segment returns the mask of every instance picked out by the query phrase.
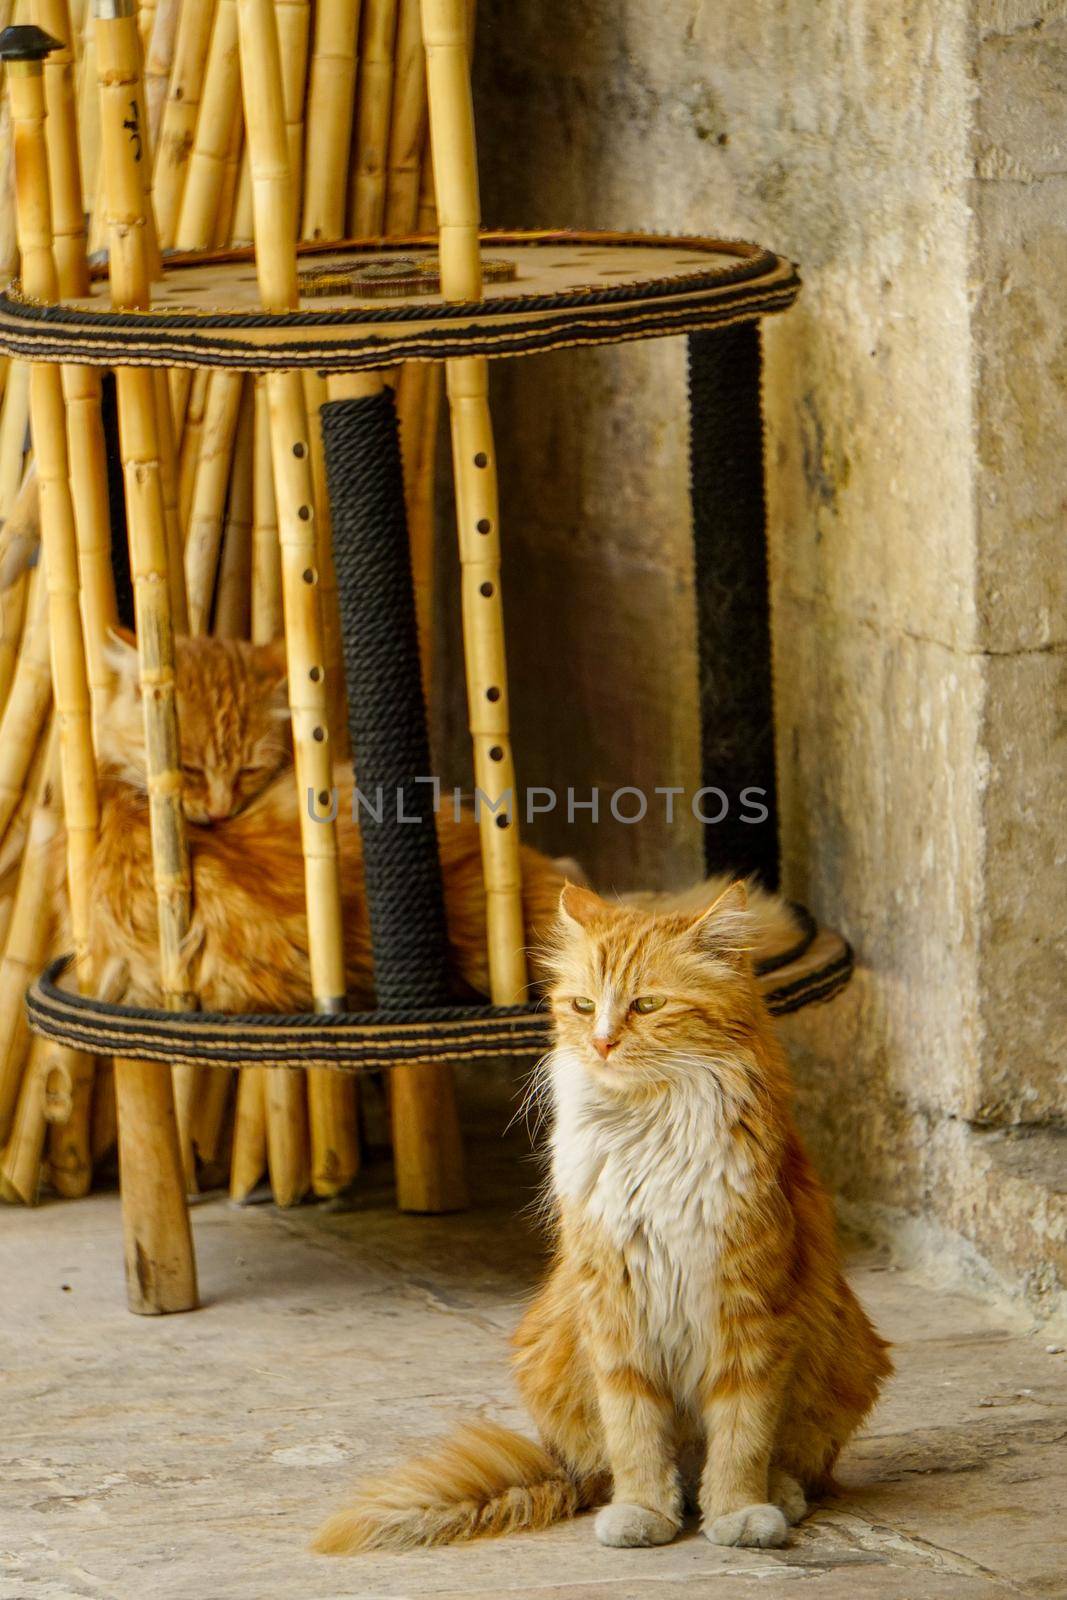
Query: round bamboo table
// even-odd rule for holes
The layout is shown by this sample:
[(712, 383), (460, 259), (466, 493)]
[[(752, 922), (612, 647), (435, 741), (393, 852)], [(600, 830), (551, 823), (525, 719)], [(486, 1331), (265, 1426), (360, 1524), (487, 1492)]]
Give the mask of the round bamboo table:
[(482, 232), (479, 244), (491, 274), (478, 300), (446, 301), (437, 285), (437, 240), (418, 237), (297, 248), (299, 307), (281, 311), (262, 310), (253, 250), (169, 256), (147, 309), (113, 309), (105, 277), (86, 294), (43, 305), (11, 286), (0, 294), (0, 350), (28, 358), (111, 366), (228, 367), (264, 371), (305, 367), (336, 374), (390, 369), (400, 361), (531, 355), (548, 350), (692, 333), (747, 321), (789, 308), (800, 289), (794, 265), (755, 244), (706, 238), (584, 232)]

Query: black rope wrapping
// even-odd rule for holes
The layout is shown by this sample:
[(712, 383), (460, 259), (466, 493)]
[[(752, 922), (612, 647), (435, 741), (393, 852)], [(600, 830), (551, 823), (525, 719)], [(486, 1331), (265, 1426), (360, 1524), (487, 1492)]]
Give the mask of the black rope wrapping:
[(415, 780), (432, 775), (420, 667), (398, 427), (392, 389), (384, 388), (374, 396), (327, 403), (321, 410), (341, 619), (350, 729), (358, 788), (373, 808), (381, 801), (382, 821), (360, 808), (366, 893), (373, 946), (376, 999), (380, 1007), (404, 1012), (446, 1003), (449, 997), (447, 932), (431, 787)]
[[(176, 1013), (99, 1001), (59, 986), (69, 956), (50, 963), (26, 994), (29, 1023), (34, 1034), (88, 1053), (173, 1064), (237, 1068), (257, 1063), (300, 1071), (308, 1067), (360, 1072), (416, 1064), (435, 1064), (542, 1055), (551, 1044), (551, 1018), (535, 1006), (445, 1006), (405, 1015), (394, 1012), (271, 1014)], [(853, 951), (838, 937), (820, 962), (810, 962), (798, 972), (776, 962), (764, 963), (763, 998), (772, 1015), (786, 1015), (832, 998), (848, 984), (853, 968)], [(802, 954), (808, 947), (806, 933), (796, 947)]]
[[(757, 874), (769, 889), (778, 883), (778, 839), (762, 431), (760, 331), (757, 323), (689, 336), (690, 471), (700, 682), (702, 783), (722, 790), (730, 805), (722, 821), (705, 826), (705, 857), (708, 873), (728, 869)], [(718, 816), (724, 802), (712, 794), (702, 803), (705, 816)], [(767, 807), (766, 821), (746, 821), (758, 804)], [(746, 804), (740, 799), (746, 788), (764, 791)]]

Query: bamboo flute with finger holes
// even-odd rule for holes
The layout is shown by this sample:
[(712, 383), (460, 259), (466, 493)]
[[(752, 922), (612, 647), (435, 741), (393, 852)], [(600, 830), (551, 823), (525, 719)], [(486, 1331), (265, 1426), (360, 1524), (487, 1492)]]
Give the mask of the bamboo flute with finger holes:
[[(152, 849), (159, 924), (161, 987), (167, 1009), (194, 1008), (183, 945), (190, 918), (191, 882), (181, 803), (180, 760), (174, 676), (174, 645), (155, 389), (150, 369), (119, 368), (116, 378), (145, 724)], [(171, 1079), (149, 1063), (115, 1060), (129, 1308), (147, 1314), (192, 1309), (197, 1303), (196, 1275)], [(145, 146), (129, 137), (127, 108), (140, 100), (140, 40), (128, 0), (95, 0), (97, 58), (101, 90), (102, 164), (105, 176), (111, 297), (116, 308), (144, 308), (150, 303), (151, 255), (149, 250)], [(125, 15), (101, 15), (101, 9), (125, 11)]]

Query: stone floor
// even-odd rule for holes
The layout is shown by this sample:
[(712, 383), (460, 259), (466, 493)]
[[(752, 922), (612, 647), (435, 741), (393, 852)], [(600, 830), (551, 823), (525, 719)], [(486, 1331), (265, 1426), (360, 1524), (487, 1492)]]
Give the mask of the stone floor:
[(306, 1554), (306, 1539), (357, 1470), (390, 1462), (461, 1415), (481, 1411), (522, 1426), (508, 1380), (504, 1341), (539, 1265), (532, 1218), (514, 1211), (528, 1189), (529, 1162), (475, 1157), (478, 1208), (445, 1220), (400, 1217), (391, 1209), (385, 1176), (365, 1184), (356, 1207), (280, 1213), (267, 1205), (235, 1211), (220, 1197), (199, 1204), (194, 1215), (204, 1306), (197, 1315), (139, 1320), (124, 1311), (116, 1197), (0, 1212), (0, 1595), (5, 1600), (387, 1600), (467, 1600), (478, 1595), (567, 1600), (684, 1600), (713, 1591), (772, 1599), (802, 1594), (823, 1600), (986, 1600), (986, 1596), (1067, 1596), (1067, 1358), (974, 1301), (947, 1293), (869, 1252), (853, 1256), (853, 1281), (884, 1332), (895, 1342), (898, 1373), (869, 1430), (843, 1461), (844, 1497), (814, 1513), (785, 1551), (747, 1552), (714, 1548), (693, 1529), (669, 1549), (609, 1552), (595, 1545), (589, 1518), (537, 1535), (413, 1555), (332, 1560)]

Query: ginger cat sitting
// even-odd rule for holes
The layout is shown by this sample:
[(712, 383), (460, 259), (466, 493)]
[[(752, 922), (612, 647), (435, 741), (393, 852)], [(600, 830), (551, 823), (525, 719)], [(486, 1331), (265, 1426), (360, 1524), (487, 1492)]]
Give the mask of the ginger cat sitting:
[[(283, 647), (201, 637), (177, 640), (176, 680), (181, 742), (183, 798), (194, 890), (189, 942), (189, 984), (206, 1010), (267, 1012), (308, 1010), (312, 1007), (298, 797), (293, 775)], [(100, 837), (93, 867), (89, 940), (101, 964), (121, 965), (125, 980), (112, 997), (148, 1007), (160, 1003), (156, 904), (150, 847), (143, 718), (136, 651), (129, 636), (116, 636), (112, 656), (116, 684), (99, 720)], [(445, 808), (437, 819), (454, 985), (458, 996), (487, 995), (489, 988), (479, 830), (474, 818)], [(373, 1002), (372, 956), (362, 874), (360, 832), (352, 817), (352, 767), (345, 764), (336, 769), (348, 1003), (357, 1009)], [(535, 850), (522, 846), (523, 900), (528, 944), (540, 944), (553, 924), (565, 877), (560, 865)], [(787, 905), (773, 896), (759, 894), (759, 952), (770, 956), (796, 942), (797, 928)], [(59, 950), (71, 949), (65, 889), (60, 889)], [(55, 846), (56, 882), (63, 882), (64, 848), (61, 836)]]
[(514, 1374), (545, 1447), (491, 1423), (469, 1424), (434, 1454), (357, 1486), (354, 1500), (321, 1529), (316, 1548), (326, 1553), (419, 1546), (542, 1526), (607, 1500), (596, 1517), (597, 1538), (610, 1547), (663, 1544), (678, 1534), (686, 1499), (696, 1499), (707, 1538), (722, 1545), (779, 1546), (805, 1512), (807, 1496), (828, 1490), (839, 1451), (869, 1412), (891, 1367), (887, 1352), (841, 1274), (831, 1205), (806, 1157), (791, 1118), (787, 1067), (751, 970), (756, 927), (742, 884), (734, 884), (699, 916), (610, 905), (586, 889), (566, 887), (549, 964), (556, 1044), (547, 1064), (553, 1107), (551, 1194), (555, 1224), (555, 1263), (514, 1337)]

